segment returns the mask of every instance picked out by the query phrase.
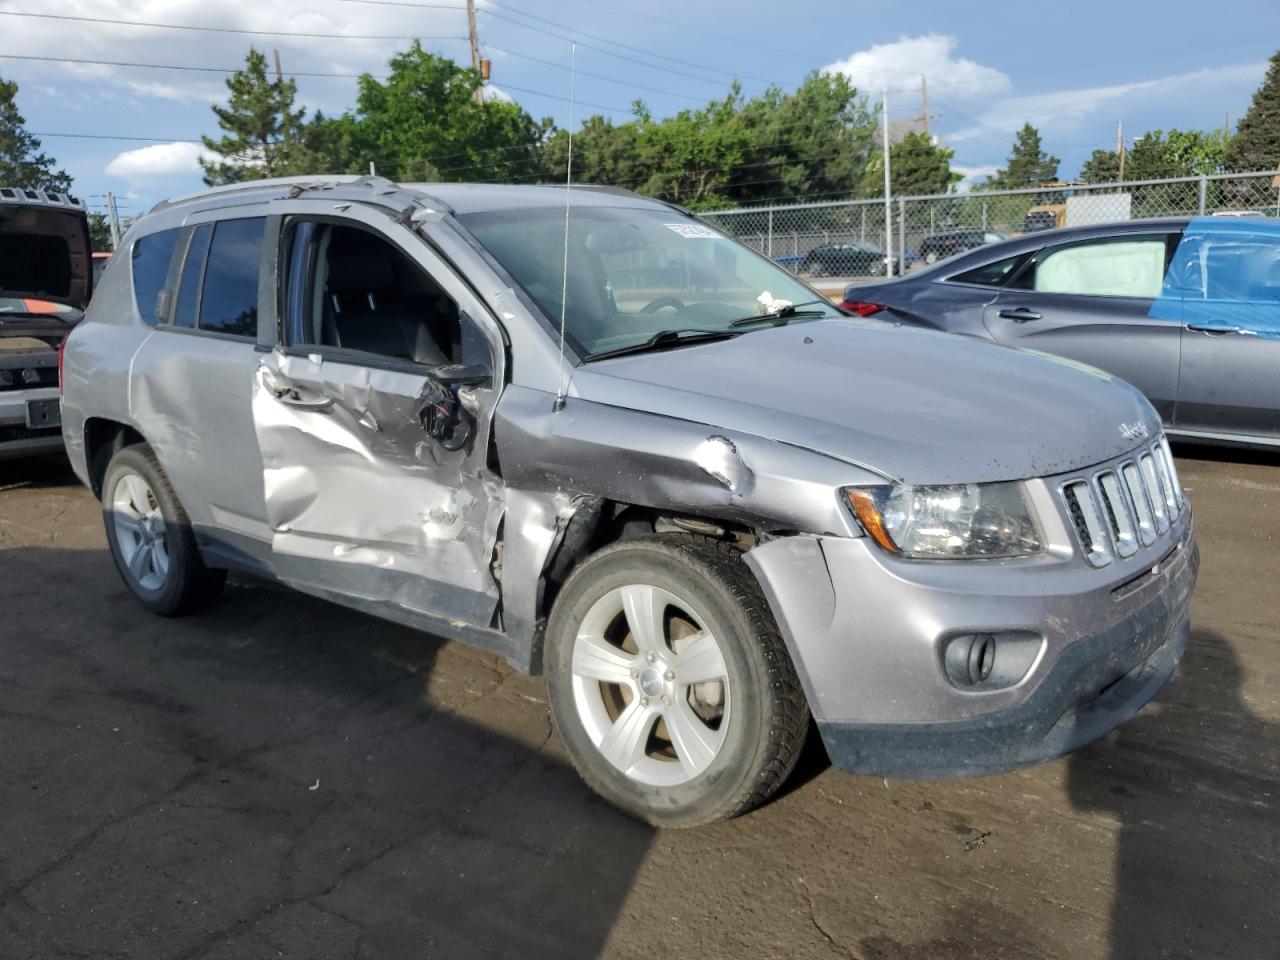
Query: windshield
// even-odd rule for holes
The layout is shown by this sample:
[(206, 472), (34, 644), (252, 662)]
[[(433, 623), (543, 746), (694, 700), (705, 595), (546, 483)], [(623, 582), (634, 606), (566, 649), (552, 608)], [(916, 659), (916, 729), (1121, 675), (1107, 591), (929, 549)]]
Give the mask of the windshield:
[[(776, 311), (783, 302), (810, 305), (816, 295), (780, 268), (704, 224), (671, 210), (583, 206), (571, 210), (566, 308), (566, 339), (581, 357), (600, 354), (643, 343), (661, 331), (729, 331), (733, 320)], [(542, 207), (459, 216), (459, 220), (520, 285), (558, 329), (563, 285), (564, 208)], [(825, 301), (818, 308), (819, 315), (842, 315)]]

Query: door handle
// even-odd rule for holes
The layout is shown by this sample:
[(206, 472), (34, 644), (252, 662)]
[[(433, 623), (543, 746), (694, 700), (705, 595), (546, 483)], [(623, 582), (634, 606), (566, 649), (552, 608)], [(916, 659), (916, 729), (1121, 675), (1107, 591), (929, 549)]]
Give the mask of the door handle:
[(1210, 335), (1216, 335), (1237, 334), (1242, 333), (1241, 328), (1232, 326), (1195, 324), (1187, 324), (1186, 328), (1188, 331), (1201, 332)]
[(1004, 319), (1008, 319), (1015, 323), (1023, 323), (1042, 319), (1043, 314), (1023, 307), (999, 310), (998, 316)]
[(284, 404), (298, 408), (312, 410), (324, 410), (333, 404), (333, 399), (325, 395), (302, 391), (295, 385), (276, 372), (264, 366), (259, 368), (259, 378), (264, 388), (278, 401)]

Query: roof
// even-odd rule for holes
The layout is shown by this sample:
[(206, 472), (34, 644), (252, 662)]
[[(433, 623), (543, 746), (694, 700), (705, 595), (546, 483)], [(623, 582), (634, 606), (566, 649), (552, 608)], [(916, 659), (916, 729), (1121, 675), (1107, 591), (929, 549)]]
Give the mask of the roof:
[[(162, 201), (152, 208), (151, 213), (187, 206), (204, 208), (220, 206), (220, 202), (237, 203), (283, 198), (294, 192), (300, 195), (323, 190), (343, 199), (373, 198), (397, 194), (414, 196), (430, 204), (443, 205), (455, 213), (464, 214), (544, 206), (563, 206), (566, 188), (557, 184), (534, 185), (443, 183), (396, 183), (383, 177), (347, 175), (317, 175), (256, 180), (216, 187)], [(572, 186), (573, 205), (649, 207), (667, 204), (617, 188), (584, 184)]]
[(0, 204), (20, 204), (26, 206), (36, 205), (78, 210), (82, 211), (86, 208), (84, 202), (74, 198), (67, 194), (40, 190), (9, 187), (0, 187)]

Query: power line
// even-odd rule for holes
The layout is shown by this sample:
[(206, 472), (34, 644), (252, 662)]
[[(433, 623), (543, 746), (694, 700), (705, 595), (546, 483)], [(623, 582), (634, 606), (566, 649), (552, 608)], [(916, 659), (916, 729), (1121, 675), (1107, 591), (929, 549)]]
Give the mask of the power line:
[(373, 41), (411, 41), (416, 40), (439, 41), (466, 41), (466, 36), (382, 35), (365, 35), (288, 31), (260, 31), (235, 28), (137, 21), (75, 15), (40, 13), (24, 11), (0, 10), (0, 16), (8, 16), (114, 25), (146, 28), (219, 33), (280, 38), (335, 39)]
[[(724, 80), (688, 73), (645, 61), (579, 40), (578, 45), (605, 55), (633, 63), (652, 70), (658, 70), (706, 83), (724, 84)], [(573, 42), (573, 38), (527, 23), (511, 19), (508, 15), (498, 13), (487, 7), (482, 7), (480, 12), (522, 28), (543, 34), (565, 42)], [(737, 79), (737, 75), (730, 72), (706, 68), (699, 65), (654, 54), (604, 39), (608, 43), (613, 43), (626, 49), (636, 50), (651, 58), (669, 60), (711, 73)], [(408, 0), (341, 0), (348, 3), (358, 3), (381, 6), (418, 7), (422, 4)], [(595, 35), (586, 34), (573, 28), (566, 28), (572, 32), (598, 39)]]
[[(225, 68), (193, 65), (158, 64), (130, 61), (121, 61), (66, 57), (24, 55), (0, 53), (0, 60), (12, 60), (50, 62), (135, 68), (156, 69), (230, 74), (244, 68), (240, 67)], [(293, 77), (316, 78), (358, 79), (365, 74), (318, 72), (290, 71), (289, 75)], [(376, 79), (386, 79), (382, 76)]]

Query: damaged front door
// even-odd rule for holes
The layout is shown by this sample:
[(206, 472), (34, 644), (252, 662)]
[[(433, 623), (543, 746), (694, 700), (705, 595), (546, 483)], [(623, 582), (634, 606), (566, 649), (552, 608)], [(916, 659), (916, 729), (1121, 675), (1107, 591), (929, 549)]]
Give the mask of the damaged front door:
[(377, 209), (344, 210), (336, 217), (332, 203), (289, 204), (282, 222), (280, 282), (281, 344), (262, 357), (254, 385), (253, 415), (264, 464), (264, 490), (275, 572), (282, 580), (311, 591), (342, 597), (389, 616), (419, 615), (480, 627), (493, 627), (498, 596), (493, 567), (496, 531), (502, 512), (502, 488), (486, 466), (491, 413), (501, 384), (500, 353), (492, 349), (492, 333), (475, 321), (483, 308), (416, 235)]

